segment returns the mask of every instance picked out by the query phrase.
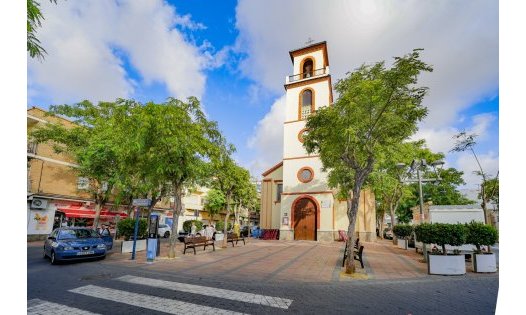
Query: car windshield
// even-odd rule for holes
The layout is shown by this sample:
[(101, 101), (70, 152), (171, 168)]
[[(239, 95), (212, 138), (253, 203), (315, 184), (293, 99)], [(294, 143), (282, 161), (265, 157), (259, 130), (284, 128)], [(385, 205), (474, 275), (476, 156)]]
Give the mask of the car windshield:
[(98, 235), (96, 231), (88, 229), (67, 229), (63, 230), (59, 231), (58, 239), (62, 240), (71, 239), (78, 239), (87, 238), (98, 237)]

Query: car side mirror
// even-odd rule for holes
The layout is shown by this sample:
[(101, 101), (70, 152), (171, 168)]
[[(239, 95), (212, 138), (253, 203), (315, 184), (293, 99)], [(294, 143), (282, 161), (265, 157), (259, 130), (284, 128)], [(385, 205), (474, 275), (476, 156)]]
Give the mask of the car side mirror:
[(52, 236), (49, 236), (48, 239), (51, 240), (56, 240), (56, 238)]

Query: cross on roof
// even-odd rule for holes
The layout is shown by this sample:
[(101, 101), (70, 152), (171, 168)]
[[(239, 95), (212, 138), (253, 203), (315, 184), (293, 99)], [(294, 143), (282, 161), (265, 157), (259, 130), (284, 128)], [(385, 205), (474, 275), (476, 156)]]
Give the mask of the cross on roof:
[(308, 42), (305, 42), (306, 45), (310, 45), (314, 40), (313, 39), (312, 40), (310, 36), (307, 41)]

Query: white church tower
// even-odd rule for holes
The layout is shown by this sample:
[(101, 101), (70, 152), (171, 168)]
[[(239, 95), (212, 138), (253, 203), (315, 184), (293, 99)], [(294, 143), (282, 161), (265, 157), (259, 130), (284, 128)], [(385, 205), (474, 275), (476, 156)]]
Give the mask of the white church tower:
[[(327, 184), (327, 173), (322, 171), (322, 163), (318, 155), (309, 155), (304, 148), (302, 136), (307, 131), (305, 127), (307, 117), (322, 107), (329, 106), (333, 101), (332, 87), (326, 41), (293, 50), (289, 52), (293, 67), (293, 74), (285, 78), (286, 104), (286, 118), (284, 123), (283, 160), (263, 174), (262, 193), (262, 206), (260, 216), (261, 228), (279, 229), (279, 238), (291, 240), (323, 240), (332, 241), (337, 237), (339, 229), (347, 230), (348, 224), (345, 202), (336, 200), (336, 191), (330, 189)], [(358, 214), (358, 221), (362, 221), (362, 229), (357, 222), (357, 231), (370, 233), (376, 229), (375, 218), (364, 212), (368, 209), (367, 196), (374, 212), (374, 199), (367, 193), (362, 192), (365, 202), (362, 207), (362, 217)]]

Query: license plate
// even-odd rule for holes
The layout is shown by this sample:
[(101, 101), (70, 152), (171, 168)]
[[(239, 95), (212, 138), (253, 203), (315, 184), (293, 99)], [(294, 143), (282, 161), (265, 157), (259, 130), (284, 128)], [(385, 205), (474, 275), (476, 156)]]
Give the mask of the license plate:
[(76, 256), (77, 255), (85, 255), (94, 254), (94, 251), (83, 251), (81, 252), (77, 252)]

